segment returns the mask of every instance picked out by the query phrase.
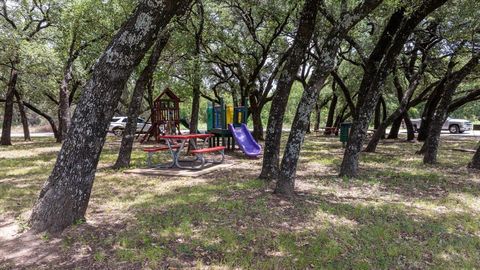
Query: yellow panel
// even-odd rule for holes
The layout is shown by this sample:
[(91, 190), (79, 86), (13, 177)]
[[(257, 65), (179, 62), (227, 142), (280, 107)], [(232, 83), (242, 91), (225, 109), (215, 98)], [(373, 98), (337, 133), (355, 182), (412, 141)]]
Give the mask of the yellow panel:
[(234, 109), (232, 105), (227, 105), (226, 108), (226, 123), (229, 124), (233, 123)]

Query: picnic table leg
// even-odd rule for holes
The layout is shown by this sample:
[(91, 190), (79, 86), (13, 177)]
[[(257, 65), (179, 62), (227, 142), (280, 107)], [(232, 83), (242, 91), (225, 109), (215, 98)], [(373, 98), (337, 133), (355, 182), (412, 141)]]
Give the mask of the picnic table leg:
[(174, 162), (175, 166), (179, 168), (183, 168), (179, 163), (179, 158), (180, 154), (184, 147), (185, 143), (186, 140), (181, 140), (181, 144), (177, 152), (177, 153), (174, 158)]
[[(198, 149), (198, 147), (196, 139), (190, 139), (189, 144), (194, 150), (197, 149)], [(197, 161), (199, 158), (196, 154), (195, 156), (195, 160), (191, 161), (193, 162)], [(205, 142), (204, 140), (203, 147), (205, 146)]]
[(176, 157), (177, 157), (179, 153), (178, 150), (174, 150), (174, 147), (173, 149), (172, 144), (173, 144), (170, 139), (167, 139), (166, 142), (168, 147), (172, 158), (172, 162), (169, 164), (164, 166), (160, 165), (157, 166), (157, 168), (171, 168), (175, 167), (175, 163)]
[(197, 166), (192, 166), (192, 169), (199, 169), (203, 168), (206, 162), (205, 158), (203, 154), (196, 154), (197, 158), (200, 158), (201, 164)]
[(212, 158), (211, 162), (214, 164), (219, 164), (223, 163), (225, 156), (224, 150), (222, 150), (220, 151), (221, 157), (221, 159), (217, 161), (216, 160)]

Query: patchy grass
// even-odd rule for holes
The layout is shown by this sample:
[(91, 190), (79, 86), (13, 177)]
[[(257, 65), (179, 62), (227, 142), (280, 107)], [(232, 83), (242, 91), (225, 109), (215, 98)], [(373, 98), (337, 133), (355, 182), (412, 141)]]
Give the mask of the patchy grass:
[[(399, 141), (380, 143), (377, 153), (362, 155), (361, 174), (356, 180), (336, 177), (343, 152), (337, 138), (308, 136), (303, 150), (297, 178), (297, 196), (291, 201), (272, 195), (272, 185), (256, 179), (260, 168), (260, 160), (245, 159), (236, 154), (232, 157), (238, 165), (226, 170), (199, 178), (129, 176), (108, 168), (115, 160), (119, 143), (110, 138), (102, 155), (87, 215), (88, 223), (73, 225), (60, 236), (58, 258), (41, 262), (46, 266), (139, 269), (185, 268), (244, 269), (318, 269), (477, 268), (480, 264), (480, 178), (478, 172), (466, 170), (471, 154), (449, 150), (453, 148), (474, 148), (477, 141), (445, 139), (442, 144), (438, 166), (424, 166), (415, 152), (421, 145)], [(58, 146), (44, 138), (33, 143), (0, 149), (0, 216), (13, 217), (22, 224), (42, 185), (54, 164)], [(140, 150), (133, 153), (133, 167), (144, 167), (145, 156)], [(43, 241), (50, 244), (51, 236), (42, 236)]]

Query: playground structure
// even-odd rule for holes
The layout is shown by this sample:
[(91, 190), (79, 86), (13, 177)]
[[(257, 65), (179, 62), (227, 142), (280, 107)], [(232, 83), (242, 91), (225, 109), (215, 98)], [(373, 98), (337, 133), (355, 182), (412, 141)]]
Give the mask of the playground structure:
[(248, 110), (248, 101), (245, 99), (243, 102), (243, 106), (234, 107), (233, 105), (226, 105), (223, 99), (220, 99), (219, 104), (209, 103), (207, 110), (207, 132), (216, 135), (210, 142), (212, 146), (218, 146), (222, 145), (226, 147), (227, 150), (234, 150), (235, 146), (234, 138), (232, 132), (228, 129), (228, 125), (231, 124), (235, 127), (239, 127), (243, 124), (247, 124)]
[(243, 102), (243, 106), (234, 107), (233, 105), (225, 105), (224, 100), (221, 98), (220, 103), (217, 107), (212, 102), (207, 109), (207, 132), (216, 135), (212, 139), (210, 143), (212, 147), (223, 145), (228, 150), (235, 150), (235, 141), (241, 150), (249, 157), (257, 157), (261, 152), (261, 148), (254, 139), (247, 127), (248, 109), (248, 102), (245, 98)]
[(147, 141), (153, 136), (158, 143), (160, 141), (159, 137), (163, 135), (173, 135), (180, 134), (180, 110), (179, 105), (182, 101), (167, 87), (155, 100), (152, 108), (150, 117), (152, 124), (150, 128), (144, 136), (141, 141), (142, 143)]

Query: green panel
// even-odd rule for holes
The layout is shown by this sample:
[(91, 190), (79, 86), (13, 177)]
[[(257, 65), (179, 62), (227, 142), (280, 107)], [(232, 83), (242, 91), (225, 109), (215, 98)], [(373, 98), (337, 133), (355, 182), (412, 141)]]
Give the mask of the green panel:
[(342, 123), (340, 126), (340, 141), (344, 143), (348, 141), (349, 135), (349, 130), (351, 126), (351, 123)]
[(207, 112), (207, 130), (209, 131), (213, 129), (213, 107), (209, 106), (208, 105)]

